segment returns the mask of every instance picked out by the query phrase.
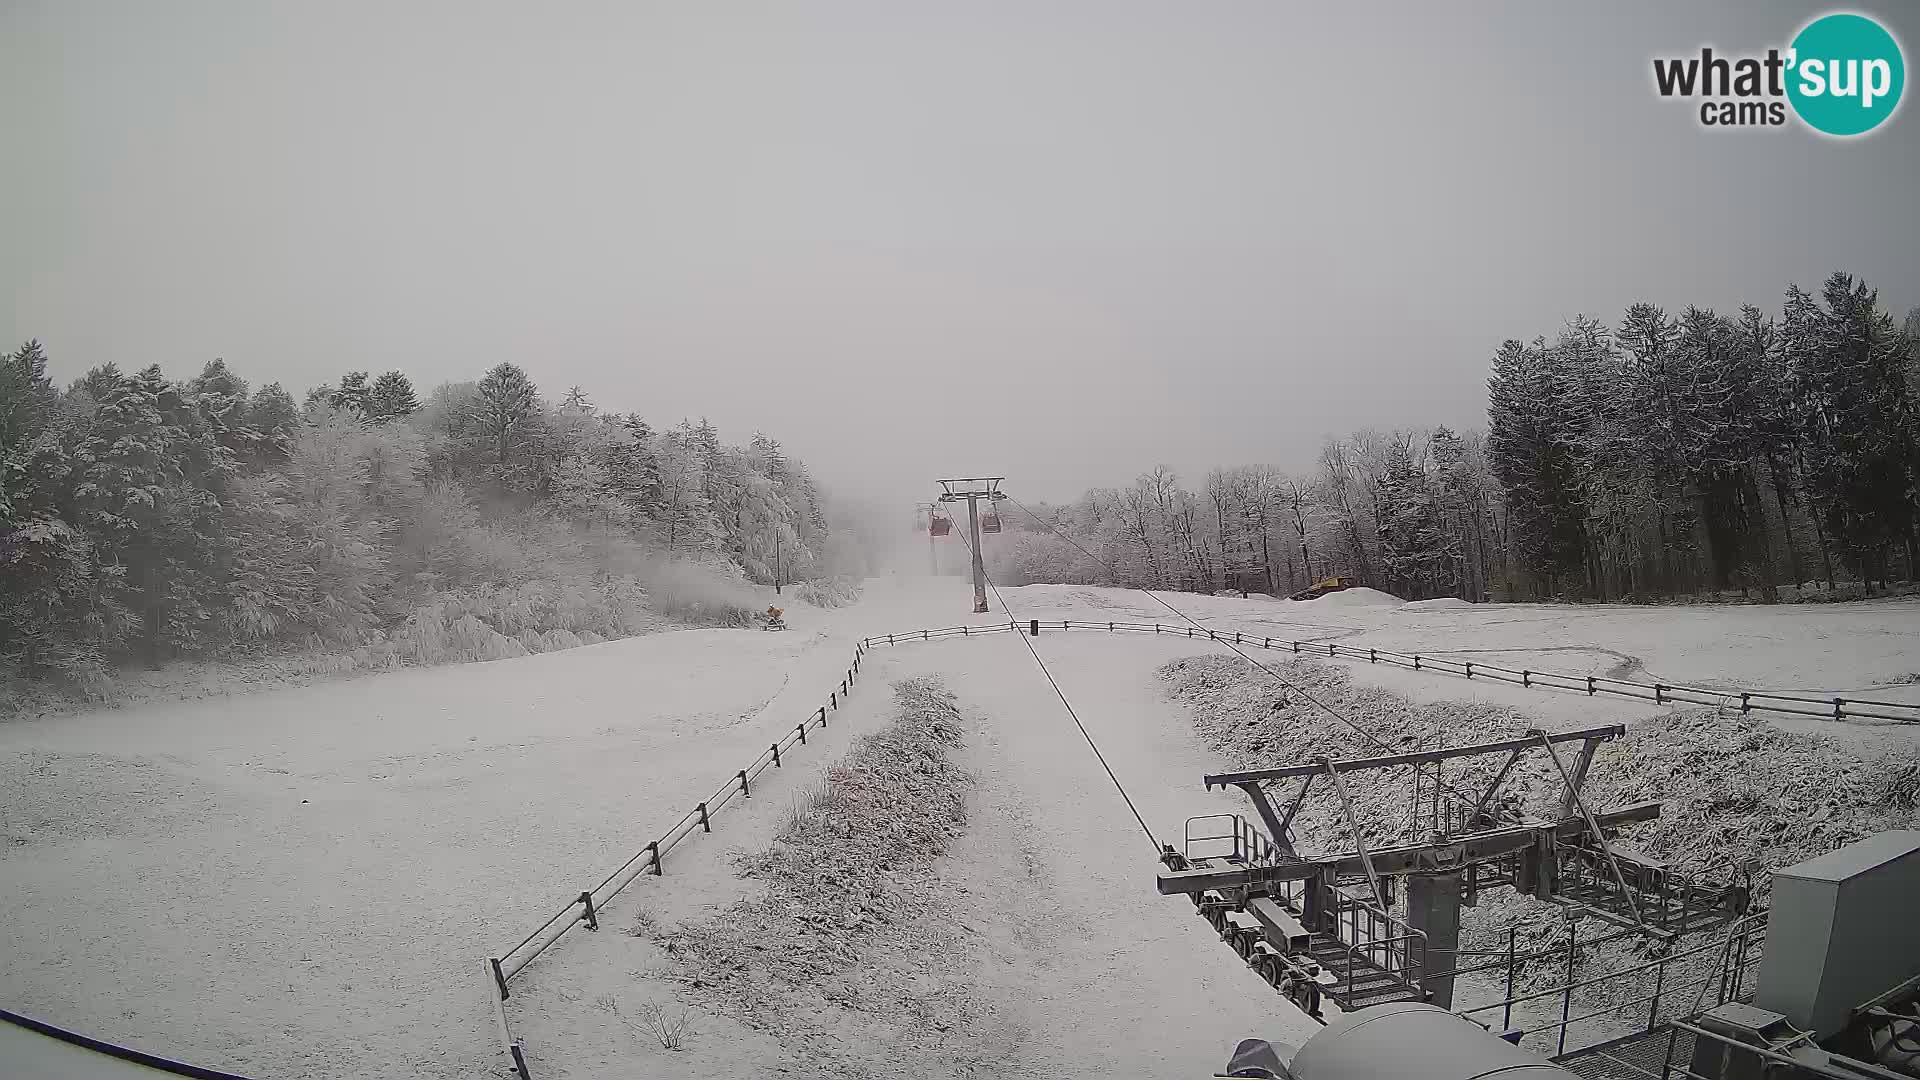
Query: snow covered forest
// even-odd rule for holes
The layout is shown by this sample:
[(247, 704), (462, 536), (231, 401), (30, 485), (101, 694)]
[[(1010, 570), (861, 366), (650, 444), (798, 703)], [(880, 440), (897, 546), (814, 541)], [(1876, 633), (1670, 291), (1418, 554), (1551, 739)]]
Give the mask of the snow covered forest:
[(1791, 287), (1777, 318), (1748, 304), (1733, 318), (1689, 306), (1676, 317), (1651, 304), (1633, 304), (1615, 327), (1578, 315), (1552, 339), (1508, 340), (1493, 355), (1487, 431), (1369, 431), (1326, 442), (1314, 469), (1301, 474), (1261, 465), (1214, 469), (1195, 493), (1162, 467), (1124, 488), (1091, 490), (1071, 505), (1034, 507), (1040, 523), (1015, 510), (993, 560), (1005, 583), (1052, 582), (1290, 593), (1326, 576), (1345, 575), (1408, 598), (1650, 600), (1717, 594), (1776, 599), (1857, 594), (1915, 580), (1920, 509), (1920, 309), (1898, 325), (1866, 284), (1836, 272), (1817, 297)]
[(29, 341), (0, 365), (0, 673), (102, 692), (116, 663), (294, 648), (321, 651), (348, 668), (499, 658), (628, 635), (664, 618), (700, 622), (743, 618), (756, 596), (746, 585), (861, 572), (859, 550), (830, 526), (827, 502), (803, 465), (759, 433), (744, 447), (726, 445), (705, 419), (658, 433), (638, 415), (601, 412), (578, 386), (550, 405), (521, 367), (502, 362), (477, 382), (442, 385), (420, 399), (405, 374), (354, 372), (295, 401), (278, 383), (255, 389), (219, 359), (189, 381), (168, 380), (157, 365), (131, 374), (103, 364), (61, 391), (51, 383), (42, 346)]

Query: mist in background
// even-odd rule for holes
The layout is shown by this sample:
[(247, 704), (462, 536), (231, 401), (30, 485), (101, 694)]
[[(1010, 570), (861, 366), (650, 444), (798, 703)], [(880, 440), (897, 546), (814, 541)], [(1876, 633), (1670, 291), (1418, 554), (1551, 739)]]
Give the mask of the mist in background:
[[(1487, 362), (1503, 338), (1551, 334), (1576, 311), (1612, 319), (1632, 301), (1774, 308), (1789, 281), (1812, 287), (1835, 268), (1864, 276), (1897, 312), (1920, 300), (1920, 124), (1910, 104), (1882, 133), (1849, 144), (1796, 129), (1716, 132), (1651, 90), (1650, 57), (1780, 45), (1822, 5), (1576, 5), (970, 4), (172, 4), (12, 2), (0, 14), (0, 110), (9, 162), (0, 226), (0, 336), (45, 340), (61, 383), (106, 360), (187, 377), (215, 355), (298, 393), (350, 370), (405, 370), (422, 390), (512, 360), (552, 394), (579, 383), (606, 409), (637, 411), (663, 425), (705, 414), (734, 439), (774, 429), (834, 493), (887, 505), (926, 498), (937, 476), (1003, 474), (1020, 497), (1061, 499), (1165, 463), (1190, 476), (1236, 461), (1306, 468), (1324, 436), (1369, 427), (1484, 424)], [(1920, 16), (1902, 4), (1862, 5), (1901, 36), (1912, 62)]]

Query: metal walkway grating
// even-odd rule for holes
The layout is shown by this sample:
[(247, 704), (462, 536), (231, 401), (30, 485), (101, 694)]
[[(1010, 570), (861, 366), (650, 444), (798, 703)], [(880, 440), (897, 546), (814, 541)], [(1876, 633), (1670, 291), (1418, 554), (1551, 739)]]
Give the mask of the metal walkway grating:
[(1677, 1027), (1664, 1026), (1647, 1032), (1643, 1032), (1567, 1053), (1552, 1060), (1586, 1080), (1666, 1080), (1673, 1075), (1683, 1075), (1692, 1058), (1694, 1035)]

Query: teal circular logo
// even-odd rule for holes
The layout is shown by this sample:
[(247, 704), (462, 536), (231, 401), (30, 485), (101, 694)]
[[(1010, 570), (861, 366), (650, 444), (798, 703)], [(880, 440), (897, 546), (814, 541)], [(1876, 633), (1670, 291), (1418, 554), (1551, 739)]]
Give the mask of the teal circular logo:
[(1795, 112), (1812, 128), (1829, 135), (1845, 137), (1866, 134), (1887, 120), (1897, 108), (1904, 88), (1904, 60), (1898, 43), (1880, 23), (1859, 14), (1837, 13), (1823, 16), (1806, 25), (1791, 42), (1792, 58), (1787, 93)]

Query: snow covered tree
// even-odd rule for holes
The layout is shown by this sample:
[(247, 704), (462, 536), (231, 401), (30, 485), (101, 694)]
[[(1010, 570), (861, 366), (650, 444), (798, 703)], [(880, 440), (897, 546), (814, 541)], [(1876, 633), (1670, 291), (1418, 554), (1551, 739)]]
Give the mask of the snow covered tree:
[(69, 394), (82, 395), (95, 402), (99, 402), (125, 378), (115, 363), (109, 361), (91, 369), (73, 383), (69, 389)]
[(1435, 429), (1428, 440), (1428, 450), (1432, 463), (1432, 482), (1436, 510), (1454, 548), (1444, 574), (1452, 583), (1453, 595), (1478, 600), (1485, 594), (1485, 583), (1479, 573), (1488, 560), (1484, 540), (1484, 492), (1479, 490), (1468, 463), (1465, 443), (1450, 429), (1443, 424)]
[(1494, 357), (1489, 389), (1488, 461), (1507, 494), (1513, 543), (1525, 566), (1538, 578), (1549, 596), (1565, 589), (1582, 573), (1585, 561), (1584, 509), (1577, 498), (1574, 456), (1560, 435), (1571, 426), (1570, 383), (1543, 340), (1537, 339), (1530, 345), (1513, 339), (1504, 343)]
[(1454, 536), (1446, 530), (1438, 498), (1423, 466), (1415, 460), (1411, 436), (1400, 436), (1389, 441), (1386, 465), (1381, 483), (1380, 527), (1383, 568), (1392, 591), (1412, 599), (1422, 599), (1456, 590), (1457, 584), (1450, 575), (1459, 555)]
[(658, 497), (651, 508), (652, 517), (669, 553), (709, 553), (718, 550), (721, 542), (720, 524), (708, 499), (701, 447), (684, 424), (662, 438), (655, 458), (659, 483)]
[(101, 582), (113, 600), (140, 616), (147, 662), (157, 665), (166, 649), (194, 648), (209, 616), (208, 604), (218, 590), (210, 565), (217, 543), (219, 502), (214, 490), (234, 466), (229, 455), (216, 444), (189, 396), (166, 381), (155, 365), (132, 377), (97, 380), (99, 394), (91, 424), (76, 453), (81, 463), (74, 492), (79, 524), (94, 538)]
[(1364, 502), (1369, 496), (1363, 491), (1365, 477), (1354, 450), (1341, 440), (1329, 438), (1323, 445), (1319, 461), (1320, 471), (1316, 490), (1321, 495), (1323, 509), (1343, 548), (1341, 560), (1354, 568), (1362, 584), (1377, 584), (1365, 536), (1372, 524), (1366, 517)]
[(418, 410), (419, 406), (411, 382), (404, 373), (395, 370), (384, 373), (374, 381), (366, 396), (365, 416), (372, 422), (379, 423), (408, 417)]
[(0, 357), (0, 666), (31, 678), (49, 672), (83, 685), (101, 676), (108, 649), (125, 629), (124, 613), (97, 596), (91, 545), (82, 531), (69, 520), (75, 443), (84, 418), (74, 403), (63, 401), (46, 375), (47, 359), (38, 341), (30, 341), (10, 355)]
[(0, 357), (0, 528), (8, 521), (10, 505), (34, 479), (30, 469), (37, 441), (50, 422), (57, 402), (57, 394), (46, 374), (47, 360), (39, 341), (29, 341), (11, 355)]
[(795, 518), (775, 481), (756, 470), (748, 469), (741, 478), (737, 506), (731, 528), (730, 545), (750, 580), (766, 583), (804, 575), (811, 569), (814, 553), (803, 544), (795, 527)]
[(1787, 320), (1795, 382), (1799, 390), (1806, 486), (1846, 562), (1869, 584), (1888, 579), (1890, 546), (1903, 542), (1908, 551), (1909, 577), (1913, 575), (1916, 477), (1920, 477), (1920, 448), (1916, 448), (1915, 403), (1909, 390), (1900, 340), (1891, 318), (1877, 307), (1877, 293), (1847, 275), (1836, 273), (1823, 286), (1824, 311), (1798, 311)]
[(338, 386), (329, 393), (327, 403), (333, 409), (352, 413), (364, 418), (369, 417), (371, 390), (368, 371), (357, 371), (343, 376)]
[(258, 461), (263, 454), (262, 442), (269, 438), (254, 425), (247, 383), (230, 370), (223, 359), (216, 358), (205, 366), (199, 376), (187, 383), (183, 389), (192, 399), (201, 419), (207, 424), (214, 440), (227, 451), (235, 464)]
[(261, 435), (261, 442), (256, 448), (260, 463), (278, 464), (285, 461), (289, 442), (299, 423), (299, 413), (292, 398), (277, 381), (263, 386), (254, 392), (247, 411), (249, 426)]
[(524, 371), (512, 363), (504, 362), (491, 369), (475, 388), (472, 416), (477, 425), (475, 433), (484, 448), (489, 480), (500, 490), (507, 492), (532, 493), (539, 488), (542, 478), (537, 454), (540, 402), (536, 388)]
[(235, 485), (231, 536), (225, 546), (229, 599), (227, 620), (238, 641), (290, 640), (306, 644), (357, 645), (367, 640), (381, 619), (385, 601), (398, 585), (390, 571), (393, 541), (424, 496), (425, 449), (420, 435), (396, 424), (370, 427), (355, 412), (330, 409), (302, 428), (292, 441), (286, 471), (247, 477)]
[[(732, 561), (749, 578), (767, 581), (859, 565), (827, 523), (826, 501), (804, 466), (763, 434), (750, 450), (726, 445), (705, 419), (660, 438), (639, 415), (602, 415), (577, 387), (560, 409), (547, 410), (525, 371), (503, 363), (476, 383), (442, 385), (421, 404), (403, 372), (353, 373), (309, 393), (303, 409), (275, 382), (249, 395), (246, 380), (218, 358), (185, 383), (169, 382), (155, 366), (130, 375), (110, 363), (91, 369), (62, 394), (49, 381), (44, 349), (33, 342), (0, 359), (0, 670), (36, 677), (61, 676), (97, 691), (111, 664), (139, 652), (153, 663), (171, 654), (275, 642), (354, 648), (391, 660), (394, 640), (380, 640), (434, 597), (484, 622), (550, 618), (608, 634), (632, 621), (599, 605), (630, 605), (635, 593), (606, 579), (632, 573), (637, 547), (653, 541), (673, 556)], [(448, 589), (509, 584), (558, 590), (556, 600), (519, 600), (497, 612), (490, 596), (448, 596)], [(477, 505), (466, 489), (485, 488), (491, 496)]]

